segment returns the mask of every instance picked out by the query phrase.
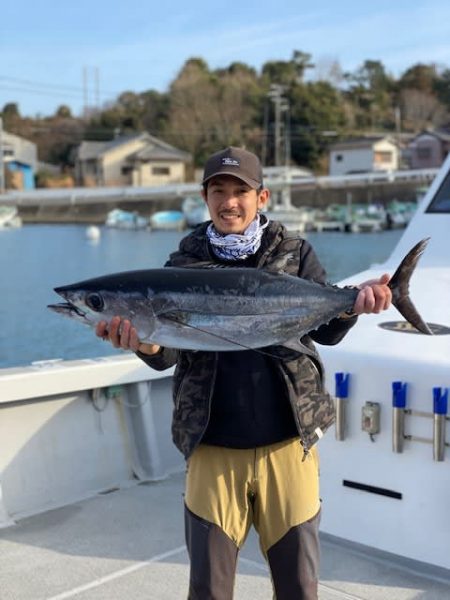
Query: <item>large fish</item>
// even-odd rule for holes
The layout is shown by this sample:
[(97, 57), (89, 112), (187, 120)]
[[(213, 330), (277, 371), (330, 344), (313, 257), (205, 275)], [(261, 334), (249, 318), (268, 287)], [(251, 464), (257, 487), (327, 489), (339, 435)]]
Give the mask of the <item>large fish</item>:
[[(353, 307), (359, 290), (317, 283), (286, 274), (280, 274), (252, 268), (200, 268), (195, 266), (180, 268), (169, 267), (160, 269), (133, 271), (107, 275), (54, 289), (67, 302), (48, 306), (54, 311), (76, 319), (92, 327), (102, 320), (108, 321), (116, 315), (129, 319), (137, 330), (140, 341), (181, 349), (220, 351), (259, 348), (271, 345), (281, 345), (298, 350), (306, 351), (299, 338)], [(410, 323), (423, 333), (431, 334), (430, 329), (417, 312), (408, 295), (410, 277), (428, 241), (423, 239), (408, 253), (389, 282), (393, 298), (393, 304)]]

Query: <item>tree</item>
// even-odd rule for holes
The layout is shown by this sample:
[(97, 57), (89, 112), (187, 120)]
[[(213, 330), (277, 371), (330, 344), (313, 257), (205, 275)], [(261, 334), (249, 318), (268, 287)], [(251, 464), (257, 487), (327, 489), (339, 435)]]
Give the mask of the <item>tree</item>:
[(439, 101), (434, 95), (420, 90), (410, 88), (402, 90), (400, 94), (400, 108), (402, 119), (402, 125), (407, 130), (418, 132), (426, 128), (430, 128), (439, 127), (447, 123), (449, 116), (448, 110)]
[(19, 130), (21, 121), (21, 118), (18, 105), (17, 103), (8, 103), (4, 105), (2, 112), (3, 124), (4, 129), (8, 130), (9, 132), (19, 134)]
[(3, 108), (2, 111), (2, 115), (4, 119), (13, 118), (20, 118), (20, 115), (19, 108), (17, 103), (6, 103)]
[(349, 86), (345, 94), (346, 97), (354, 107), (353, 115), (354, 123), (357, 129), (390, 129), (394, 127), (392, 107), (394, 103), (394, 91), (395, 87), (393, 78), (386, 73), (385, 68), (381, 61), (373, 60), (366, 60), (354, 73), (345, 73), (344, 78)]
[(314, 77), (316, 81), (323, 81), (328, 83), (335, 88), (340, 88), (344, 78), (344, 74), (341, 66), (338, 60), (332, 59), (324, 58), (316, 61), (314, 69)]
[(321, 156), (328, 147), (330, 135), (338, 134), (345, 123), (345, 116), (343, 102), (337, 90), (325, 81), (294, 86), (289, 95), (289, 100), (291, 107), (291, 136), (292, 158), (299, 164), (313, 168), (317, 166)]
[(435, 84), (437, 79), (436, 67), (434, 64), (426, 65), (419, 63), (414, 65), (406, 70), (399, 80), (398, 84), (400, 89), (415, 89), (425, 93), (431, 94), (434, 93)]
[(450, 69), (445, 69), (434, 82), (434, 91), (437, 97), (442, 104), (450, 111)]
[(55, 113), (55, 117), (60, 118), (72, 118), (71, 108), (66, 105), (60, 105), (57, 109)]
[(314, 68), (315, 64), (311, 63), (311, 54), (296, 50), (293, 53), (292, 62), (295, 66), (297, 74), (297, 82), (299, 83), (303, 81), (304, 75), (306, 70), (309, 69)]
[(289, 86), (303, 81), (304, 76), (306, 69), (315, 67), (310, 61), (311, 55), (302, 51), (294, 50), (291, 61), (269, 61), (264, 64), (262, 68), (262, 76), (265, 81), (267, 86), (274, 83)]
[(234, 144), (242, 145), (251, 136), (247, 136), (247, 128), (252, 129), (257, 121), (258, 101), (260, 92), (257, 76), (253, 71), (235, 63), (232, 67), (211, 72), (203, 61), (196, 59), (189, 59), (171, 85), (170, 94), (169, 122), (166, 132), (173, 142), (192, 154), (197, 164), (202, 162), (213, 151), (218, 147)]

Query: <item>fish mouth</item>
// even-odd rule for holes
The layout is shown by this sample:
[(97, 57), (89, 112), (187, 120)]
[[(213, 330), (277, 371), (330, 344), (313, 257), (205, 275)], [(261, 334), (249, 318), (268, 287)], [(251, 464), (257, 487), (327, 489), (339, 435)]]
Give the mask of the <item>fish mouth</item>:
[(58, 313), (63, 314), (69, 316), (75, 316), (84, 319), (86, 316), (86, 312), (84, 312), (75, 305), (69, 302), (64, 302), (66, 303), (51, 304), (46, 307)]

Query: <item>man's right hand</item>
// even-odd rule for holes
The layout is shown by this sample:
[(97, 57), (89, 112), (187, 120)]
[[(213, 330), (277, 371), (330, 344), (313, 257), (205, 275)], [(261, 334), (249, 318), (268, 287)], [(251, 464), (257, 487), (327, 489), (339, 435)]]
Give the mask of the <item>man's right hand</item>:
[(156, 354), (160, 349), (160, 345), (140, 343), (137, 332), (128, 319), (123, 320), (118, 316), (114, 316), (108, 324), (106, 321), (100, 321), (95, 328), (96, 335), (104, 340), (109, 340), (114, 347), (150, 355)]

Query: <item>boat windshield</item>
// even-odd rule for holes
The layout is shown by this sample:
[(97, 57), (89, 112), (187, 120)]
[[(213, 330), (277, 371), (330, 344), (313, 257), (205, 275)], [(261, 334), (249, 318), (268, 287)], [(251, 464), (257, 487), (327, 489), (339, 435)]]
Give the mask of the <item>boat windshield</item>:
[(433, 198), (426, 210), (427, 213), (445, 213), (450, 214), (450, 172), (449, 172), (443, 182), (436, 194)]

